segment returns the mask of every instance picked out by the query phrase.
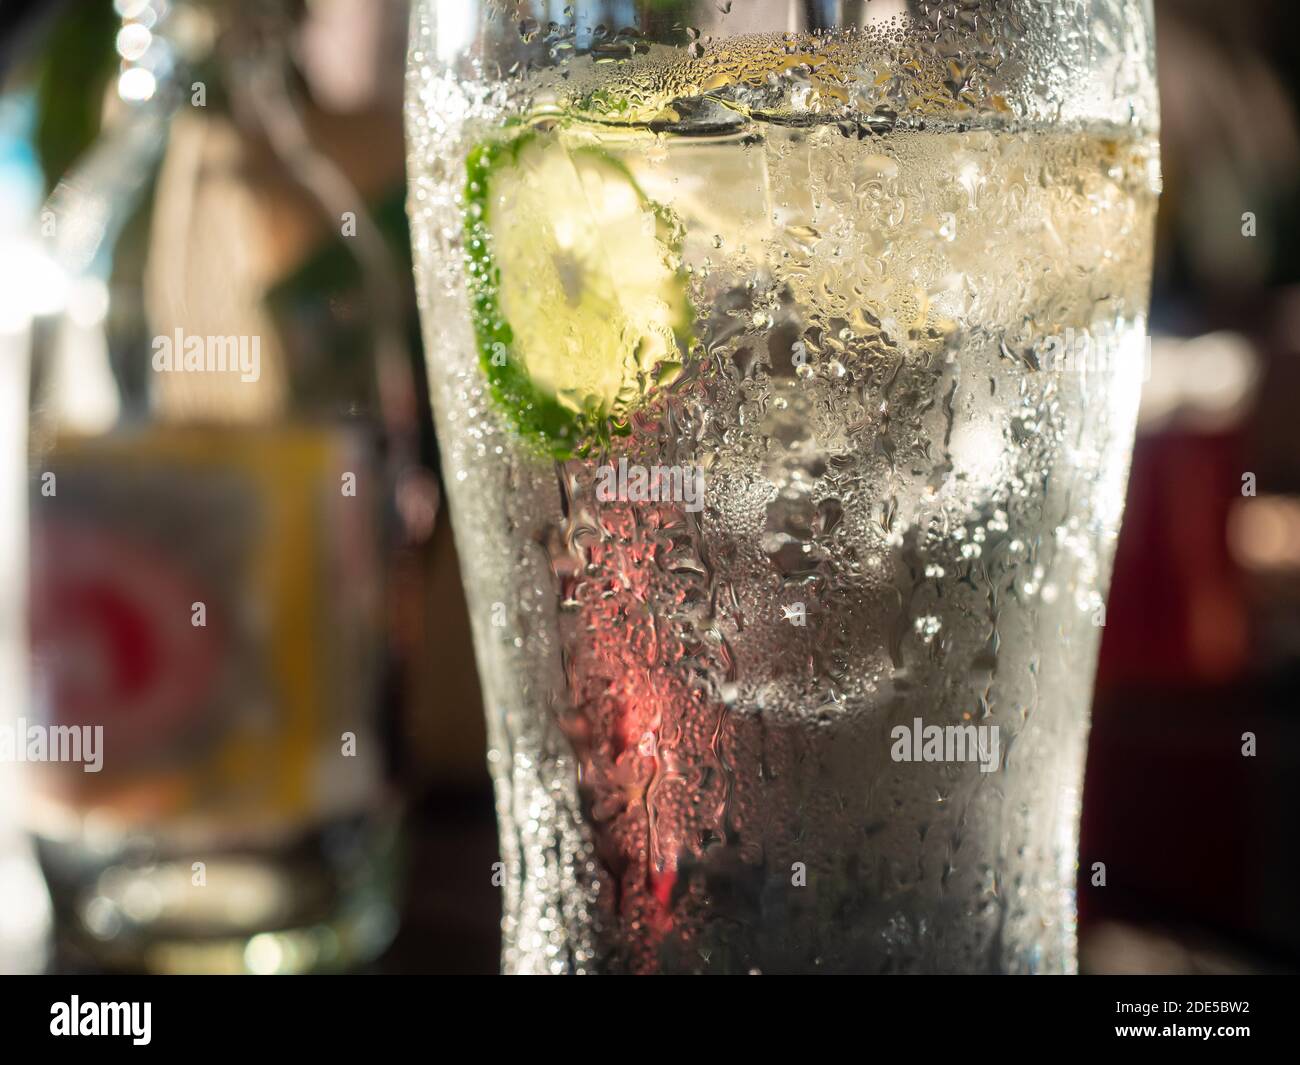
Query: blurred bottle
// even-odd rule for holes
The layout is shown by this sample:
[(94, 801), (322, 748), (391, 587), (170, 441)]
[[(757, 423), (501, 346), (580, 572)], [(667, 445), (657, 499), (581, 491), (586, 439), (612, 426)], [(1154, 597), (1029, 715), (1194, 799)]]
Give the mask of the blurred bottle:
[[(30, 329), (44, 276), (50, 266), (32, 229), (41, 193), (40, 171), (30, 144), (35, 101), (30, 93), (16, 92), (0, 96), (0, 689), (9, 697), (0, 702), (0, 729), (12, 730), (26, 700), (26, 646), (25, 629), (27, 536), (25, 466)], [(21, 829), (21, 794), (16, 766), (0, 756), (0, 900), (0, 970), (6, 973), (40, 971), (45, 964), (48, 916), (44, 890)]]
[(393, 505), (399, 481), (413, 474), (418, 422), (400, 306), (404, 282), (359, 194), (308, 133), (290, 47), (298, 4), (273, 0), (118, 0), (121, 71), (104, 135), (54, 192), (39, 222), (61, 276), (60, 310), (34, 325), (30, 451), (31, 626), (34, 673), (27, 732), (82, 743), (82, 760), (32, 761), (27, 767), (29, 818), (64, 939), (99, 965), (160, 971), (289, 971), (341, 968), (377, 954), (392, 936), (396, 805), (388, 774), (390, 667), (385, 600), (400, 530)]

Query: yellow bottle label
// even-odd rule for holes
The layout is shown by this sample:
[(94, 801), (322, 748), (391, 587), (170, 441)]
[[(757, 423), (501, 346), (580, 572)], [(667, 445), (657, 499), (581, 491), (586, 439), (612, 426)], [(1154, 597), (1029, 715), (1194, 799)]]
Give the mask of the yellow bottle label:
[(374, 802), (383, 784), (377, 720), (383, 645), (381, 548), (377, 526), (379, 478), (358, 434), (334, 429), (259, 430), (161, 427), (86, 440), (61, 439), (42, 462), (31, 501), (32, 559), (33, 720), (52, 726), (102, 727), (102, 764), (97, 772), (69, 762), (35, 765), (37, 830), (58, 832), (58, 822), (90, 815), (124, 829), (166, 830), (180, 836), (277, 835)]

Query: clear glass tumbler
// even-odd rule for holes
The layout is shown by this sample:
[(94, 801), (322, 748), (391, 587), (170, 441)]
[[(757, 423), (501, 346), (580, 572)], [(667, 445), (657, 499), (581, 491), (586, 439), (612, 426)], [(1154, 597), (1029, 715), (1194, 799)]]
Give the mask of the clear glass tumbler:
[(423, 0), (414, 13), (408, 72), (409, 205), (442, 456), (486, 696), (504, 872), (503, 969), (512, 972), (1058, 972), (1074, 970), (1077, 824), (1092, 678), (1143, 373), (1153, 222), (1159, 185), (1151, 10), (1147, 2), (1048, 0), (537, 2)]

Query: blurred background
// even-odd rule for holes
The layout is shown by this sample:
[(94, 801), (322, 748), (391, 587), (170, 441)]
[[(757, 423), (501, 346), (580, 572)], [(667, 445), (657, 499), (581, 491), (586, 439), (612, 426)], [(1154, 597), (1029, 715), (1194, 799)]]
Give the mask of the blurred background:
[[(31, 778), (0, 762), (0, 972), (157, 968), (353, 968), (389, 972), (495, 972), (498, 952), (495, 824), (473, 655), (424, 391), (405, 219), (401, 101), (407, 9), (403, 0), (304, 0), (282, 3), (4, 0), (0, 17), (0, 681), (4, 715), (81, 722), (83, 693), (109, 675), (121, 699), (188, 707), (144, 719), (127, 779), (61, 770)], [(1081, 969), (1086, 972), (1264, 972), (1300, 969), (1300, 911), (1293, 905), (1300, 845), (1291, 815), (1300, 800), (1300, 201), (1300, 57), (1292, 0), (1156, 0), (1165, 164), (1152, 310), (1152, 358), (1102, 650), (1085, 792), (1079, 887)], [(123, 352), (140, 347), (144, 315), (197, 335), (208, 311), (263, 339), (257, 387), (198, 397), (175, 375), (160, 389), (133, 388)], [(72, 815), (87, 808), (169, 815), (178, 827), (163, 846)], [(316, 652), (258, 643), (274, 620), (324, 618)], [(229, 886), (220, 912), (185, 912), (178, 887), (208, 873)], [(204, 706), (233, 700), (249, 708), (233, 742), (203, 732)], [(210, 602), (214, 624), (176, 632), (157, 621), (173, 603)], [(93, 647), (96, 677), (43, 653), (71, 637)], [(205, 593), (180, 585), (174, 572), (231, 571), (250, 575)], [(150, 590), (148, 611), (125, 614), (108, 576)], [(253, 546), (268, 523), (305, 546), (281, 558)], [(284, 691), (299, 710), (289, 730), (258, 709)], [(135, 516), (94, 501), (96, 484), (138, 501)], [(240, 929), (292, 925), (296, 934), (245, 942)], [(40, 494), (42, 472), (87, 491)], [(127, 409), (141, 428), (124, 440), (109, 429)], [(196, 926), (210, 946), (195, 954), (175, 947)], [(344, 732), (358, 745), (342, 772), (333, 757)], [(288, 500), (280, 473), (316, 487)], [(203, 854), (203, 873), (164, 854)], [(29, 568), (34, 650), (26, 651)]]

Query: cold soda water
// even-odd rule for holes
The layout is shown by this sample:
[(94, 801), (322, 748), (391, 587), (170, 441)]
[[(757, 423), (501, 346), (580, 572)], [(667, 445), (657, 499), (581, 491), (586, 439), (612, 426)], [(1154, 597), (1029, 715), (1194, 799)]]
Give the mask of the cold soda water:
[[(1160, 174), (1152, 131), (1135, 122), (1032, 123), (936, 108), (918, 117), (852, 109), (852, 92), (904, 33), (736, 38), (709, 51), (650, 48), (619, 64), (579, 59), (517, 78), (509, 90), (437, 71), (429, 23), (417, 18), (409, 102), (414, 228), (435, 411), (486, 697), (505, 877), (503, 966), (509, 972), (1059, 972), (1073, 969), (1077, 824), (1091, 685), (1144, 368), (1151, 237)], [(491, 391), (467, 281), (467, 154), (521, 126), (559, 161), (597, 150), (642, 193), (645, 216), (667, 220), (693, 318), (680, 371), (647, 386), (618, 432), (560, 459), (539, 450)], [(922, 758), (897, 729), (975, 725), (997, 739), (961, 757)], [(562, 303), (565, 229), (544, 209), (513, 221), (555, 266)], [(656, 470), (700, 472), (703, 499), (645, 490)], [(618, 231), (598, 250), (614, 287), (640, 269)], [(648, 470), (639, 493), (607, 472)], [(513, 205), (486, 190), (497, 219)]]

